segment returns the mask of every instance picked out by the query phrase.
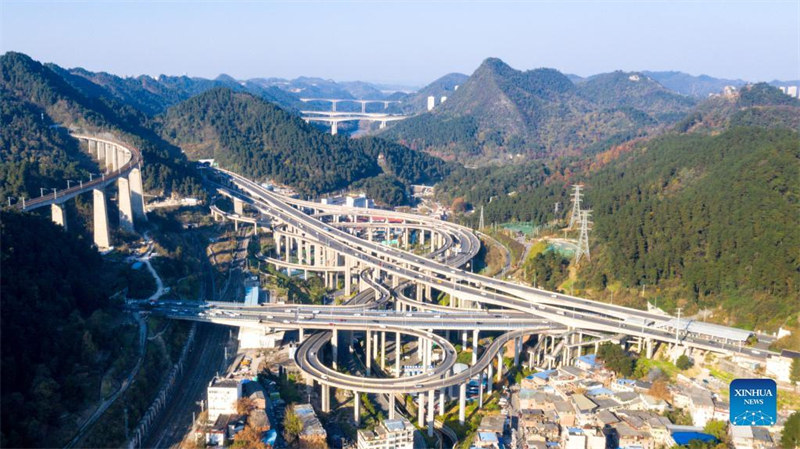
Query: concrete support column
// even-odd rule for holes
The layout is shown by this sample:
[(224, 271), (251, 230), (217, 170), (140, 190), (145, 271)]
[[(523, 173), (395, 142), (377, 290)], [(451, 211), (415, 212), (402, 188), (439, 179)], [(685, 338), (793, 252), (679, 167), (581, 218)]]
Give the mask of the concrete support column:
[(129, 183), (128, 178), (120, 177), (118, 179), (118, 194), (119, 222), (121, 227), (129, 231), (134, 231), (133, 214)]
[(485, 373), (481, 372), (478, 379), (479, 381), (479, 408), (483, 408), (483, 401), (484, 393), (483, 378), (484, 374)]
[(105, 194), (104, 190), (94, 189), (93, 192), (93, 235), (95, 245), (101, 250), (106, 250), (110, 248), (110, 236), (108, 219)]
[(462, 350), (464, 350), (467, 348), (468, 340), (468, 333), (467, 331), (463, 331), (462, 334)]
[(243, 217), (244, 211), (244, 203), (241, 199), (237, 198), (234, 198), (233, 201), (234, 209), (234, 213), (238, 214)]
[(394, 393), (390, 393), (389, 395), (388, 393), (389, 401), (389, 412), (388, 410), (389, 419), (395, 419), (396, 411), (396, 400), (395, 395)]
[(332, 336), (330, 341), (331, 349), (331, 353), (332, 365), (333, 369), (337, 369), (338, 357), (338, 330), (333, 328), (332, 332)]
[(420, 230), (421, 235), (420, 240), (420, 244), (423, 248), (425, 244), (425, 237), (426, 231), (423, 229)]
[(380, 365), (382, 370), (385, 370), (386, 354), (386, 332), (381, 332), (380, 341), (381, 339), (380, 361)]
[(360, 397), (358, 392), (354, 391), (353, 393), (354, 397), (353, 399), (354, 403), (354, 421), (357, 427), (358, 426), (360, 425)]
[(479, 331), (480, 330), (477, 329), (473, 330), (473, 335), (472, 356), (472, 365), (476, 365), (475, 364), (477, 360), (478, 345), (479, 347), (478, 341), (479, 343)]
[(653, 357), (653, 340), (649, 337), (646, 341), (646, 357), (650, 359), (654, 358)]
[(487, 368), (487, 392), (490, 396), (491, 395), (493, 387), (493, 367), (491, 363), (490, 362)]
[(330, 395), (331, 391), (329, 386), (321, 383), (321, 407), (323, 413), (330, 413)]
[[(292, 240), (293, 240), (289, 235), (285, 235), (285, 245), (284, 258), (286, 263), (289, 263), (290, 261), (292, 246)], [(287, 267), (287, 271), (288, 273), (288, 269)]]
[(373, 351), (372, 355), (373, 359), (378, 359), (379, 357), (379, 348), (380, 350), (379, 341), (379, 331), (378, 333), (377, 331), (373, 333), (373, 342), (372, 349)]
[(519, 366), (520, 351), (521, 343), (521, 337), (519, 337), (514, 339), (514, 365), (515, 367)]
[(445, 396), (446, 388), (442, 388), (439, 392), (439, 417), (444, 416), (445, 412), (445, 404), (446, 400)]
[(66, 230), (68, 229), (67, 224), (66, 210), (64, 203), (60, 204), (53, 203), (51, 206), (51, 218), (53, 222), (61, 226)]
[(422, 428), (425, 423), (425, 392), (418, 392), (418, 427)]
[(404, 246), (405, 250), (408, 250), (409, 248), (409, 240), (410, 242), (409, 233), (409, 229), (406, 227), (404, 231)]
[(432, 438), (434, 431), (434, 417), (435, 409), (434, 411), (435, 397), (435, 391), (431, 389), (428, 393), (428, 414), (427, 418), (428, 424), (428, 436)]
[(107, 173), (114, 170), (115, 159), (114, 154), (113, 147), (109, 144), (103, 143), (105, 155), (105, 164)]
[(128, 175), (131, 202), (134, 220), (147, 221), (147, 218), (145, 209), (143, 188), (141, 172), (138, 168), (133, 168)]
[(502, 379), (503, 367), (503, 359), (502, 348), (497, 354), (497, 362), (498, 366), (497, 371), (497, 377), (496, 381), (499, 383)]
[(304, 330), (303, 328), (299, 328), (298, 333), (298, 342), (301, 343), (304, 341)]
[(352, 262), (349, 257), (345, 257), (345, 278), (344, 282), (345, 286), (345, 295), (349, 297), (352, 293), (351, 288), (351, 276)]
[(400, 364), (402, 357), (402, 348), (401, 335), (398, 331), (395, 334), (395, 367), (396, 377), (401, 377), (401, 368)]
[[(331, 133), (332, 135), (336, 135), (338, 132), (338, 122), (334, 121), (332, 121), (331, 124)], [(335, 109), (335, 104), (334, 106), (334, 111)]]
[(463, 425), (465, 422), (465, 415), (466, 393), (466, 383), (462, 383), (459, 387), (459, 423)]
[(365, 333), (366, 348), (365, 349), (365, 361), (367, 372), (367, 374), (371, 373), (372, 346), (371, 330), (366, 330)]

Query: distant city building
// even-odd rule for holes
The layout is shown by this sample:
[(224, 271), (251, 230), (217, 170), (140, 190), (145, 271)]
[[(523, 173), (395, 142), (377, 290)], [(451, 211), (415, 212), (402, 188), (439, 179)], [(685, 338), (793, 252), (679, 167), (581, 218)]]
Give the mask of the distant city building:
[(414, 426), (404, 417), (399, 419), (388, 419), (383, 421), (373, 430), (358, 430), (357, 445), (358, 449), (414, 449)]
[(210, 383), (207, 389), (208, 417), (209, 422), (215, 422), (220, 415), (227, 414), (236, 414), (237, 410), (237, 402), (242, 396), (242, 388), (241, 384), (238, 380), (230, 379), (223, 379), (215, 377)]
[(800, 352), (789, 351), (784, 349), (779, 356), (770, 355), (767, 359), (766, 364), (766, 373), (774, 378), (776, 381), (789, 382), (792, 362), (794, 358), (800, 358)]
[(788, 86), (786, 89), (786, 94), (792, 97), (797, 98), (798, 96), (798, 86)]
[(429, 111), (433, 109), (435, 105), (435, 97), (433, 96), (428, 96), (427, 101), (427, 110)]
[(445, 102), (447, 100), (447, 96), (441, 96), (440, 100), (440, 104)]

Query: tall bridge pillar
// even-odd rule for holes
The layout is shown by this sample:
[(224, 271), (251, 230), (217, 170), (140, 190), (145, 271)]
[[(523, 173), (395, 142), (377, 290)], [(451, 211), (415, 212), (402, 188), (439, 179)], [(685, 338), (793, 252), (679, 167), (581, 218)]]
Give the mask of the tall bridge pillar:
[(422, 428), (425, 423), (425, 392), (418, 392), (418, 427)]
[(144, 201), (143, 186), (141, 172), (139, 168), (133, 168), (130, 172), (128, 176), (133, 217), (136, 220), (147, 221), (147, 218), (144, 205)]
[(108, 218), (106, 204), (106, 196), (104, 191), (99, 189), (93, 189), (93, 232), (94, 242), (98, 249), (105, 250), (110, 248), (110, 236)]
[(430, 390), (428, 393), (428, 414), (427, 418), (428, 430), (428, 436), (432, 437), (434, 433), (434, 418), (435, 390)]
[(445, 412), (445, 394), (446, 388), (441, 388), (439, 394), (439, 415), (440, 417), (444, 416)]
[(333, 328), (330, 342), (331, 350), (332, 365), (333, 369), (337, 369), (338, 355), (338, 330)]
[(115, 164), (115, 160), (113, 146), (107, 143), (102, 143), (103, 148), (104, 146), (105, 160), (106, 172), (109, 172), (115, 170), (114, 166)]
[[(336, 135), (338, 132), (338, 122), (336, 121), (331, 121), (331, 133), (332, 135)], [(335, 102), (334, 105), (335, 107)]]
[(459, 387), (459, 423), (463, 425), (465, 421), (466, 389), (466, 383), (462, 383)]
[(396, 400), (395, 395), (394, 393), (390, 393), (389, 395), (388, 393), (389, 403), (389, 412), (388, 410), (389, 419), (395, 419), (396, 412), (395, 410), (396, 406), (395, 404)]
[(354, 411), (354, 421), (357, 428), (360, 424), (360, 397), (358, 392), (357, 391), (353, 391), (354, 399), (353, 397)]
[(128, 178), (120, 177), (118, 179), (118, 194), (119, 222), (121, 227), (129, 231), (134, 231), (133, 213), (129, 183)]
[(502, 380), (503, 366), (503, 352), (502, 354), (503, 349), (501, 348), (499, 352), (497, 354), (497, 362), (498, 366), (497, 373), (496, 372), (497, 377), (496, 381), (499, 382)]
[(65, 205), (53, 203), (51, 206), (51, 215), (52, 221), (61, 226), (67, 231), (67, 221)]
[(233, 199), (234, 209), (234, 213), (238, 214), (241, 216), (245, 215), (244, 214), (244, 203), (241, 199), (235, 198)]
[(473, 330), (472, 359), (472, 365), (476, 365), (475, 364), (477, 360), (478, 343), (479, 337), (479, 331), (480, 330), (477, 329)]

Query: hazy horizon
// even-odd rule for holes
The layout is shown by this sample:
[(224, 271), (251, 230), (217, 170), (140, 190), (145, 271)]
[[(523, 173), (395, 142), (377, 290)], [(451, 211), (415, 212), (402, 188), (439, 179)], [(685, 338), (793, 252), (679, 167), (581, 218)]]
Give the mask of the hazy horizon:
[(214, 78), (223, 73), (238, 79), (315, 77), (339, 82), (354, 81), (420, 87), (450, 72), (471, 74), (486, 57), (498, 57), (519, 71), (547, 67), (583, 77), (614, 71), (674, 71), (750, 82), (800, 80), (800, 1), (748, 2), (690, 1), (676, 2), (645, 1), (563, 2), (380, 2), (203, 2), (191, 4), (180, 1), (142, 2), (88, 1), (76, 2), (34, 2), (4, 1), (0, 10), (0, 52), (19, 51), (41, 61), (123, 76), (160, 75)]

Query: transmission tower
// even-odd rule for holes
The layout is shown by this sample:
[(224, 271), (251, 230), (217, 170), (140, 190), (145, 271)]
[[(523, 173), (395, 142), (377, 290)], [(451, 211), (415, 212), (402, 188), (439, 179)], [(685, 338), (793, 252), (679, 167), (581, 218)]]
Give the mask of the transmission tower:
[(582, 195), (581, 191), (582, 185), (576, 183), (573, 187), (572, 201), (573, 205), (569, 223), (568, 229), (573, 229), (579, 222), (581, 218), (581, 201)]
[(481, 206), (480, 215), (479, 225), (479, 229), (483, 229), (485, 227), (484, 218), (484, 208), (485, 207)]
[(575, 263), (577, 264), (584, 255), (588, 261), (590, 257), (588, 234), (591, 223), (589, 220), (591, 210), (582, 210), (580, 213), (580, 233), (578, 243), (578, 247), (575, 256)]

